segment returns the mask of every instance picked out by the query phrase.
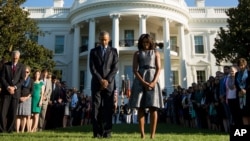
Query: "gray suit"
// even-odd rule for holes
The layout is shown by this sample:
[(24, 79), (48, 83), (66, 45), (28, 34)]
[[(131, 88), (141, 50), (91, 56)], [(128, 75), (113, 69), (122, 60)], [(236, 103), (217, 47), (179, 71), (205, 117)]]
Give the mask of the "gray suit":
[(52, 81), (49, 79), (45, 79), (45, 83), (44, 81), (45, 84), (44, 97), (46, 97), (46, 100), (43, 100), (41, 110), (41, 112), (39, 116), (39, 129), (44, 129), (45, 125), (44, 123), (45, 121), (46, 113), (48, 105), (48, 103), (50, 100), (50, 99), (52, 92)]

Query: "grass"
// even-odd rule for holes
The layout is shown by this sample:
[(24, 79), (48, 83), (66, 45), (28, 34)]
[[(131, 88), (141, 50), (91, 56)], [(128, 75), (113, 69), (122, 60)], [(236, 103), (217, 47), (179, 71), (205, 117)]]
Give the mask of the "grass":
[[(33, 133), (10, 133), (12, 134), (4, 133), (0, 134), (1, 141), (84, 141), (94, 141), (99, 140), (106, 141), (104, 140), (113, 141), (136, 141), (141, 140), (138, 128), (138, 124), (118, 124), (113, 126), (112, 138), (108, 139), (98, 139), (92, 138), (92, 129), (91, 125), (84, 126), (80, 127), (80, 126), (64, 128), (61, 128), (53, 130), (46, 130), (41, 132)], [(229, 141), (229, 134), (202, 129), (188, 128), (182, 127), (177, 125), (167, 124), (162, 123), (158, 124), (156, 136), (154, 140), (159, 141)], [(147, 141), (151, 140), (150, 135), (149, 125), (146, 125), (145, 133), (146, 131), (146, 138), (142, 141)]]

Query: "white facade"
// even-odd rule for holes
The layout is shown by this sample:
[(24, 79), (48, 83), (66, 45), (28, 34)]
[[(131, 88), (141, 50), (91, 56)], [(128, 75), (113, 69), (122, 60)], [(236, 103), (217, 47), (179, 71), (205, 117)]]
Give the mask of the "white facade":
[(166, 88), (168, 93), (172, 92), (173, 83), (181, 85), (183, 87), (189, 87), (191, 83), (206, 80), (212, 75), (214, 76), (216, 71), (223, 69), (215, 65), (215, 58), (210, 52), (213, 48), (214, 40), (220, 27), (226, 27), (228, 18), (225, 12), (228, 8), (224, 7), (208, 7), (204, 6), (205, 0), (196, 0), (196, 7), (187, 7), (185, 0), (75, 0), (71, 8), (63, 8), (63, 0), (54, 0), (54, 7), (49, 8), (35, 7), (24, 8), (30, 12), (30, 17), (36, 20), (40, 28), (46, 35), (38, 38), (38, 43), (54, 51), (54, 59), (57, 64), (55, 69), (62, 70), (62, 80), (66, 81), (69, 87), (74, 87), (83, 89), (86, 94), (90, 96), (90, 87), (91, 75), (88, 66), (89, 50), (95, 47), (95, 43), (98, 42), (98, 35), (100, 31), (105, 30), (109, 32), (112, 37), (112, 46), (118, 49), (119, 55), (119, 71), (117, 75), (117, 85), (120, 89), (121, 76), (123, 75), (132, 77), (132, 60), (133, 54), (137, 49), (136, 43), (141, 33), (150, 33), (155, 39), (157, 43), (163, 43), (163, 48), (157, 49), (161, 52), (162, 70), (160, 80), (162, 88)]

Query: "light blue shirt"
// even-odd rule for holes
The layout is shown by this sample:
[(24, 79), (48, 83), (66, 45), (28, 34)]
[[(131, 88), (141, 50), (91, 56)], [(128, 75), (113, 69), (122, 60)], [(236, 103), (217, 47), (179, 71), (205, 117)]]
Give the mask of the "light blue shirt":
[(72, 96), (71, 101), (71, 107), (74, 108), (76, 107), (78, 101), (78, 97), (76, 93), (75, 92)]

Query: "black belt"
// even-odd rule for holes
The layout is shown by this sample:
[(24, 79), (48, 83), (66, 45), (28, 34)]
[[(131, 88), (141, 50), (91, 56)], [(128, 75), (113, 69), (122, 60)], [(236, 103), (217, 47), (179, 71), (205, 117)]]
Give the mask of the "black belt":
[(148, 65), (145, 65), (140, 68), (147, 69), (155, 69), (157, 67), (153, 67)]

